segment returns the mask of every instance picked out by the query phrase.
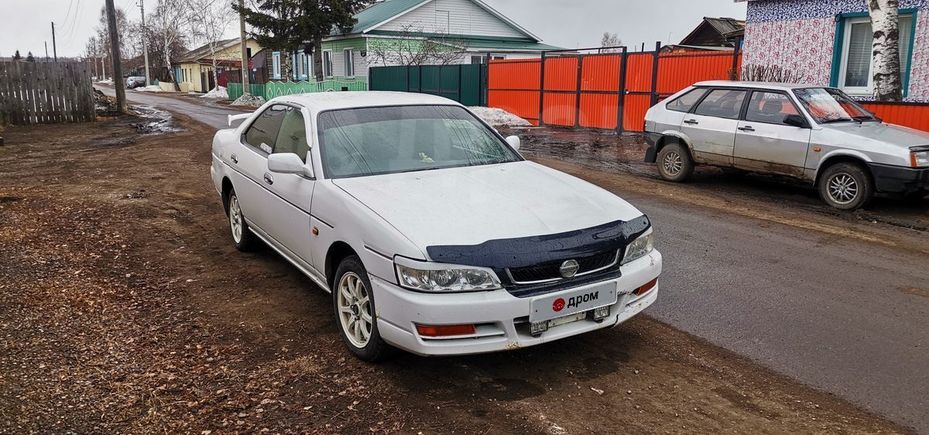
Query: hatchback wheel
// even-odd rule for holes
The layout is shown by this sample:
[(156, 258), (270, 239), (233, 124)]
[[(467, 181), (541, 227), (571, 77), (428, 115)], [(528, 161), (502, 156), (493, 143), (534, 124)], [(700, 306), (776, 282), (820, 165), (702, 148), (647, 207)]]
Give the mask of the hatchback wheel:
[(666, 180), (676, 182), (681, 182), (690, 177), (694, 169), (694, 164), (689, 154), (682, 145), (674, 142), (663, 147), (659, 152), (657, 158), (658, 170), (661, 177)]
[(236, 248), (240, 251), (246, 252), (252, 250), (256, 244), (255, 237), (251, 232), (243, 214), (235, 191), (231, 191), (227, 200), (227, 214), (229, 221), (231, 234)]
[(827, 168), (820, 178), (818, 189), (823, 200), (832, 207), (843, 210), (854, 210), (865, 206), (872, 198), (874, 194), (874, 185), (868, 173), (860, 165), (849, 163), (838, 163)]
[(368, 276), (358, 256), (350, 256), (343, 260), (338, 268), (334, 282), (333, 295), (334, 308), (342, 338), (351, 352), (364, 361), (379, 361), (388, 355), (390, 347), (381, 339), (377, 326), (375, 304)]

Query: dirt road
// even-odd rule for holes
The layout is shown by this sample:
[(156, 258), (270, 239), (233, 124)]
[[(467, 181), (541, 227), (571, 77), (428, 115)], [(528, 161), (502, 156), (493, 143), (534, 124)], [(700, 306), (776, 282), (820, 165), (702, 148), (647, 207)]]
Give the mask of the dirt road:
[(868, 414), (831, 395), (804, 387), (735, 355), (643, 316), (618, 328), (522, 351), (464, 358), (423, 359), (405, 354), (384, 365), (367, 365), (352, 359), (341, 347), (326, 295), (268, 249), (247, 256), (236, 252), (229, 241), (223, 214), (208, 177), (210, 128), (185, 120), (186, 132), (168, 136), (138, 136), (126, 120), (108, 120), (89, 125), (61, 125), (10, 129), (0, 153), (0, 312), (0, 432), (199, 432), (203, 431), (350, 432), (400, 430), (410, 432), (756, 432), (899, 432), (905, 429)]
[[(592, 181), (629, 200), (649, 215), (660, 230), (658, 246), (667, 257), (662, 296), (647, 314), (806, 383), (848, 399), (899, 422), (929, 433), (929, 371), (923, 369), (929, 365), (929, 270), (925, 266), (929, 253), (929, 201), (878, 200), (870, 208), (854, 213), (839, 213), (823, 205), (812, 191), (773, 177), (723, 176), (715, 170), (701, 170), (693, 183), (678, 185), (657, 181), (652, 167), (643, 164), (644, 145), (636, 138), (561, 130), (521, 130), (525, 153), (533, 159)], [(195, 104), (166, 96), (130, 94), (136, 101), (162, 106), (211, 122)]]

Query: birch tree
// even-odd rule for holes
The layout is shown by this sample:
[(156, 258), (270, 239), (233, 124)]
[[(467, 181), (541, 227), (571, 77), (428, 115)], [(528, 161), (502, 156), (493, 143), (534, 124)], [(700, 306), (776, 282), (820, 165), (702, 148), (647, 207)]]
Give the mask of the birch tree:
[(196, 12), (191, 20), (190, 24), (192, 33), (207, 44), (211, 53), (213, 83), (218, 87), (218, 62), (216, 56), (218, 44), (228, 29), (233, 20), (237, 17), (231, 7), (230, 3), (223, 0), (194, 0)]
[(188, 28), (191, 18), (194, 14), (190, 13), (188, 4), (180, 0), (159, 0), (149, 22), (150, 31), (158, 38), (158, 48), (169, 78), (174, 85), (175, 89), (179, 89), (177, 80), (171, 67), (172, 55), (172, 48), (183, 39), (184, 29)]
[(899, 0), (867, 0), (873, 33), (873, 43), (872, 48), (873, 64), (872, 71), (874, 91), (874, 97), (879, 101), (902, 101), (901, 63), (899, 45)]
[(462, 41), (453, 40), (442, 34), (436, 37), (421, 37), (426, 32), (421, 28), (417, 28), (411, 25), (404, 25), (395, 37), (387, 38), (369, 38), (368, 55), (371, 64), (386, 66), (400, 65), (404, 66), (427, 65), (447, 65), (457, 63), (467, 51), (467, 45)]

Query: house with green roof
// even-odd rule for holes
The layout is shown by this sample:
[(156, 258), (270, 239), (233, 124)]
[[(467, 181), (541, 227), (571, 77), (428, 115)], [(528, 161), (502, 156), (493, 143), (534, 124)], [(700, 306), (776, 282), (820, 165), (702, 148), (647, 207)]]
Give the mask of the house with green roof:
[[(539, 57), (542, 51), (560, 49), (542, 43), (540, 38), (480, 0), (380, 0), (356, 14), (357, 23), (348, 33), (336, 31), (322, 43), (323, 75), (328, 78), (367, 78), (369, 67), (411, 64), (460, 64), (485, 63), (488, 57), (499, 59)], [(314, 76), (312, 58), (300, 51), (291, 56), (293, 76), (297, 80), (309, 80)], [(281, 79), (280, 53), (273, 53), (269, 63), (272, 78)]]

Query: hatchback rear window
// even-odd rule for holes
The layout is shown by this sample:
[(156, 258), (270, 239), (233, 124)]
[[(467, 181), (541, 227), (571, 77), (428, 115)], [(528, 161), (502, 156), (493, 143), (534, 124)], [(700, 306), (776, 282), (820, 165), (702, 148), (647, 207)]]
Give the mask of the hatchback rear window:
[(670, 110), (682, 112), (689, 112), (692, 107), (703, 97), (707, 90), (706, 88), (696, 88), (667, 103), (666, 108)]

